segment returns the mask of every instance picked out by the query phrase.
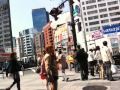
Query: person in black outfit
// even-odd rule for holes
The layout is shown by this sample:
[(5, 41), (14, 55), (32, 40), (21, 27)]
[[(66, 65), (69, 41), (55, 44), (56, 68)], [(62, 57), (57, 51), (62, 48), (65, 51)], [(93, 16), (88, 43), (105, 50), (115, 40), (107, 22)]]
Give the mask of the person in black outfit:
[(5, 90), (10, 90), (16, 83), (17, 85), (17, 89), (20, 90), (20, 78), (19, 71), (21, 71), (21, 68), (17, 61), (16, 54), (17, 53), (11, 53), (10, 58), (11, 59), (9, 63), (8, 70), (7, 70), (9, 74), (10, 72), (13, 76), (14, 82)]
[(78, 49), (76, 55), (76, 59), (80, 65), (81, 77), (82, 80), (88, 80), (88, 60), (87, 62), (88, 54), (84, 51), (83, 47), (82, 49), (80, 49), (80, 45), (78, 45), (77, 48)]

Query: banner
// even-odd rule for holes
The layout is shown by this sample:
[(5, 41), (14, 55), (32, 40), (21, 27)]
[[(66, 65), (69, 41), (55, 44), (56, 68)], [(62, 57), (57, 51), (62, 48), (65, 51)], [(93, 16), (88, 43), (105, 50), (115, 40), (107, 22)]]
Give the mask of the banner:
[(115, 24), (111, 25), (107, 25), (103, 26), (103, 34), (109, 34), (113, 33), (120, 32), (120, 24)]
[(96, 31), (91, 34), (92, 36), (91, 35), (92, 39), (92, 40), (96, 40), (104, 37), (103, 36), (102, 30), (98, 30)]

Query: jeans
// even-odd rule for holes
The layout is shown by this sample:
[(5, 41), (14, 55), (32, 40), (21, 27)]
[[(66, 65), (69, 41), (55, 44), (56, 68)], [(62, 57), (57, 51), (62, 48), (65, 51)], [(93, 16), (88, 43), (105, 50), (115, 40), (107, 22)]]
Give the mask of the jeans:
[(108, 80), (112, 80), (113, 79), (111, 69), (111, 63), (112, 62), (108, 61), (104, 63), (104, 70)]

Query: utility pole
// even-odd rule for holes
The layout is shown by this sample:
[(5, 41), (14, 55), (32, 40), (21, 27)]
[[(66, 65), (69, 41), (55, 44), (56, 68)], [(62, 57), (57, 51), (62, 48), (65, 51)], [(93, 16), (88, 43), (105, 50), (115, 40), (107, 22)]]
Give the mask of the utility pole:
[(74, 44), (74, 48), (76, 51), (77, 41), (76, 34), (75, 25), (73, 13), (73, 2), (74, 4), (73, 0), (68, 0), (69, 2), (70, 11), (71, 19), (71, 24), (73, 37)]

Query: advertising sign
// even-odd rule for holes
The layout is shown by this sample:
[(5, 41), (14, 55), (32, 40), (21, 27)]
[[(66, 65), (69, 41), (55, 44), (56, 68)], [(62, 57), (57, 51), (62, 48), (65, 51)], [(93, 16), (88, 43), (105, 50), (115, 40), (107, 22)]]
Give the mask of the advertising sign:
[(10, 57), (11, 53), (0, 53), (0, 62), (10, 61), (8, 60), (10, 60)]
[(120, 32), (120, 24), (114, 24), (112, 25), (107, 25), (103, 26), (103, 33), (105, 34), (109, 34), (113, 33)]
[(98, 39), (103, 38), (103, 35), (102, 30), (98, 30), (92, 33), (92, 40), (94, 40)]

